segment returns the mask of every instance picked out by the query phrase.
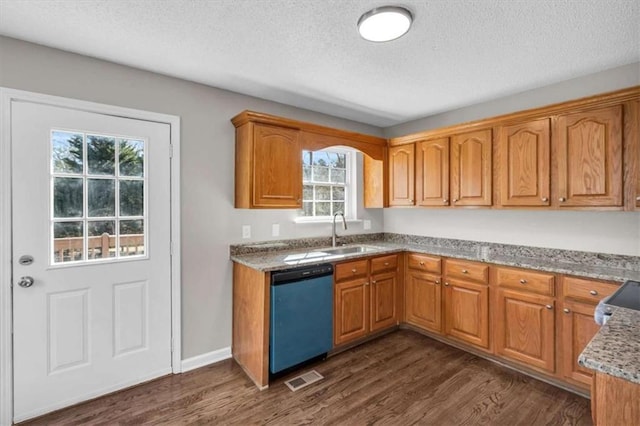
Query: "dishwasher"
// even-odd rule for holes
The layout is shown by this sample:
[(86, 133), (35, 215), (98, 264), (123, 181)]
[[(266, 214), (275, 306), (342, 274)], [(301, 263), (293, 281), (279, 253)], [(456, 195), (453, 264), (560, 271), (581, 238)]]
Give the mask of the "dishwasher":
[(270, 327), (269, 370), (271, 375), (285, 372), (307, 361), (320, 357), (324, 357), (332, 347), (333, 337), (333, 266), (329, 264), (320, 264), (271, 273), (271, 294)]

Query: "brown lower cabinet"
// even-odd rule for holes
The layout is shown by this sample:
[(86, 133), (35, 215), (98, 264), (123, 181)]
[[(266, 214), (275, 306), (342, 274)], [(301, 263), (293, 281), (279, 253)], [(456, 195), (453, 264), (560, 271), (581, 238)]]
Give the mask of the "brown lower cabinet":
[(337, 346), (357, 340), (375, 332), (398, 325), (399, 320), (398, 305), (398, 254), (341, 263), (336, 265), (334, 275), (334, 345)]
[(483, 263), (460, 260), (446, 259), (444, 263), (445, 267), (444, 298), (443, 296), (445, 334), (455, 339), (485, 350), (490, 350), (489, 288), (489, 266)]
[(442, 333), (442, 291), (441, 268), (441, 259), (437, 257), (409, 252), (407, 256), (407, 272), (405, 282), (405, 321), (415, 326), (438, 333)]

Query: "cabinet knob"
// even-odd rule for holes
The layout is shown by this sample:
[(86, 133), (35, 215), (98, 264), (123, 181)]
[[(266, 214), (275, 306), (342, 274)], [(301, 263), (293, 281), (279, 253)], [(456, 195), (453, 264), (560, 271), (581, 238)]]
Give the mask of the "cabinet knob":
[(384, 265), (385, 266), (389, 266), (389, 262), (385, 262)]
[(561, 202), (565, 202), (566, 200), (566, 198), (564, 197), (560, 197), (559, 200)]
[(527, 280), (525, 279), (520, 279), (519, 283), (520, 282), (522, 284), (526, 284), (527, 282)]
[(592, 290), (591, 289), (590, 294), (594, 296), (598, 295), (598, 292), (596, 290)]
[(409, 200), (410, 203), (414, 203), (414, 200), (412, 199)]
[(445, 282), (444, 284), (445, 286), (449, 286), (450, 285), (449, 282)]
[(420, 261), (419, 264), (420, 266), (424, 266), (424, 261)]
[(548, 197), (542, 197), (541, 200), (543, 202), (547, 202), (549, 201)]
[(370, 283), (372, 284), (376, 284), (376, 281), (374, 280)]
[(456, 198), (452, 201), (455, 203), (456, 203), (460, 200)]
[(446, 204), (447, 204), (449, 200), (446, 198), (444, 200), (443, 198), (443, 203)]
[(544, 307), (549, 310), (553, 309), (553, 306), (548, 304)]
[(468, 270), (464, 269), (463, 268), (461, 272), (464, 274), (467, 274), (468, 272)]
[(636, 199), (636, 201), (640, 201), (640, 196), (637, 196)]
[(370, 283), (369, 282), (365, 282), (364, 284), (365, 286), (369, 286)]
[(571, 312), (570, 309), (566, 308), (564, 308), (563, 311), (565, 314), (569, 314)]
[(354, 275), (357, 271), (357, 268), (356, 270), (355, 268), (351, 270), (353, 274), (354, 272)]
[(437, 279), (435, 282), (436, 285), (439, 285), (440, 283), (439, 279), (438, 281)]

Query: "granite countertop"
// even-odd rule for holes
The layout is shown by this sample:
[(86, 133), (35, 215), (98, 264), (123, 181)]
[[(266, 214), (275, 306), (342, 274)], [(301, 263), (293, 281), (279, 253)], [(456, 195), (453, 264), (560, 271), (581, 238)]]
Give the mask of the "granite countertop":
[(578, 360), (579, 364), (587, 368), (636, 383), (640, 385), (640, 312), (623, 308), (615, 307), (610, 318), (581, 353)]
[[(381, 236), (377, 234), (370, 239), (362, 238), (349, 241), (348, 245), (367, 245), (377, 249), (373, 251), (341, 255), (332, 255), (322, 254), (322, 249), (330, 249), (322, 239), (294, 240), (296, 244), (290, 244), (279, 242), (237, 246), (232, 246), (231, 260), (260, 271), (271, 271), (291, 269), (299, 266), (338, 262), (358, 258), (397, 252), (408, 251), (515, 267), (519, 267), (598, 279), (616, 281), (621, 283), (627, 280), (640, 280), (640, 272), (632, 257), (535, 248), (530, 247), (471, 242), (460, 240), (441, 240), (408, 236), (397, 237)], [(252, 247), (247, 252), (244, 247)]]

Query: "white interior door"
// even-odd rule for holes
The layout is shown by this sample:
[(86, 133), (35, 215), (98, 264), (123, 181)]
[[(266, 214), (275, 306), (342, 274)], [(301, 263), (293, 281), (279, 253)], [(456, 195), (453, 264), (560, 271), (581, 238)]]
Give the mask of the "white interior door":
[(14, 379), (14, 420), (20, 421), (171, 372), (170, 151), (170, 125), (25, 102), (13, 102), (11, 120), (12, 160)]

